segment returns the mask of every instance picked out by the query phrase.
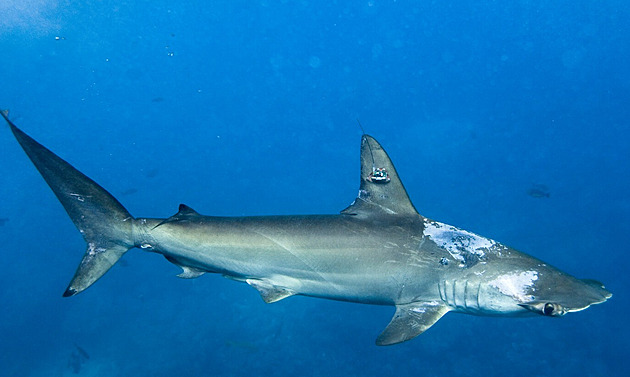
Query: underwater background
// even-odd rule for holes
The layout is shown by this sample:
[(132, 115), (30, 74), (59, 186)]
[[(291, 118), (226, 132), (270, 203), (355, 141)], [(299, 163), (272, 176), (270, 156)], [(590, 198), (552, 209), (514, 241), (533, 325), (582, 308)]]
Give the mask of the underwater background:
[(392, 317), (394, 308), (338, 302), (297, 296), (267, 306), (253, 288), (210, 274), (190, 281), (174, 277), (181, 271), (158, 255), (132, 249), (103, 279), (77, 297), (61, 298), (85, 250), (84, 240), (5, 126), (0, 131), (0, 376), (391, 376), (628, 376), (630, 219), (630, 9), (628, 1), (381, 1), (228, 1), (0, 0), (0, 105), (17, 125), (110, 191), (136, 217), (169, 217), (181, 202), (206, 215), (335, 214), (355, 198), (359, 182), (359, 119), (366, 131), (378, 139), (391, 156), (415, 206), (422, 215), (489, 237), (535, 256), (578, 277), (601, 280), (614, 295), (610, 301), (562, 318), (496, 318), (449, 314), (419, 338), (393, 347), (376, 347), (373, 342)]

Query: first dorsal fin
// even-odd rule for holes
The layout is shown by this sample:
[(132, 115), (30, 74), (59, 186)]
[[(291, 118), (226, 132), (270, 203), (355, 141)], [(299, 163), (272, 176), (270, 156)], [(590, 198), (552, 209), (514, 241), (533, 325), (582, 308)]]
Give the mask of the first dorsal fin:
[(340, 213), (365, 217), (376, 214), (405, 215), (415, 215), (417, 212), (410, 200), (389, 156), (379, 143), (371, 136), (364, 134), (362, 138), (361, 149), (361, 176), (359, 194), (353, 203)]
[(155, 226), (154, 229), (158, 227), (167, 223), (182, 221), (190, 220), (194, 218), (200, 217), (201, 215), (190, 207), (184, 204), (180, 204), (177, 213), (169, 218), (165, 219)]

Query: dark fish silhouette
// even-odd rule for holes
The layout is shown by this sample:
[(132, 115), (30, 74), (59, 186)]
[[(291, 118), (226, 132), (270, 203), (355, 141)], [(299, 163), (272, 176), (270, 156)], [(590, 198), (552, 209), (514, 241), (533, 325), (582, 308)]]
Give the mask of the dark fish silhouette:
[(157, 169), (151, 169), (146, 172), (145, 175), (148, 178), (152, 178), (156, 177), (159, 173), (159, 170)]
[(128, 189), (127, 189), (122, 192), (121, 191), (121, 195), (125, 195), (124, 196), (133, 194), (137, 193), (138, 190), (135, 188), (130, 188)]
[(88, 353), (82, 348), (75, 343), (74, 344), (75, 348), (72, 352), (68, 361), (68, 367), (72, 370), (74, 374), (79, 374), (83, 365), (90, 357)]
[(82, 348), (75, 343), (74, 344), (74, 345), (76, 349), (80, 355), (81, 356), (87, 360), (88, 359), (90, 359), (90, 357), (88, 353)]
[(527, 191), (528, 195), (534, 198), (549, 198), (550, 196), (549, 188), (546, 185), (542, 184), (533, 184)]

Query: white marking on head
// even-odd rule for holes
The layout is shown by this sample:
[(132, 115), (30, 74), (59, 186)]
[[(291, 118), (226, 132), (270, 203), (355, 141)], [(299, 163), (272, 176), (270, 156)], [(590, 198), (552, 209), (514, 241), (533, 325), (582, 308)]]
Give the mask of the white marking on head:
[(466, 262), (464, 254), (469, 253), (481, 258), (485, 257), (485, 252), (490, 250), (493, 246), (503, 246), (495, 241), (453, 226), (435, 221), (425, 219), (424, 223), (425, 227), (423, 233), (424, 237), (428, 237), (440, 247), (448, 251), (452, 257), (459, 261), (462, 265)]
[(501, 275), (495, 279), (488, 282), (488, 285), (497, 289), (503, 294), (513, 297), (523, 302), (528, 301), (527, 292), (528, 294), (528, 289), (532, 287), (534, 283), (538, 278), (538, 273), (535, 271), (524, 271), (519, 273), (512, 273)]

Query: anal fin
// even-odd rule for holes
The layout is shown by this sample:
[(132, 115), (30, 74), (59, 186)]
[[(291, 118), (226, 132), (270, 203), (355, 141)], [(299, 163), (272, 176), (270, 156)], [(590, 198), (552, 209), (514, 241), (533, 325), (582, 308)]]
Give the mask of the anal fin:
[(445, 314), (449, 311), (448, 307), (440, 303), (415, 302), (410, 304), (397, 305), (395, 314), (390, 322), (383, 332), (379, 335), (376, 341), (376, 345), (382, 346), (400, 343), (411, 339), (419, 335), (428, 329), (440, 319)]
[(287, 297), (297, 294), (291, 290), (284, 287), (277, 286), (268, 281), (256, 279), (246, 279), (247, 284), (257, 289), (261, 296), (263, 300), (267, 303), (273, 303), (281, 300)]

